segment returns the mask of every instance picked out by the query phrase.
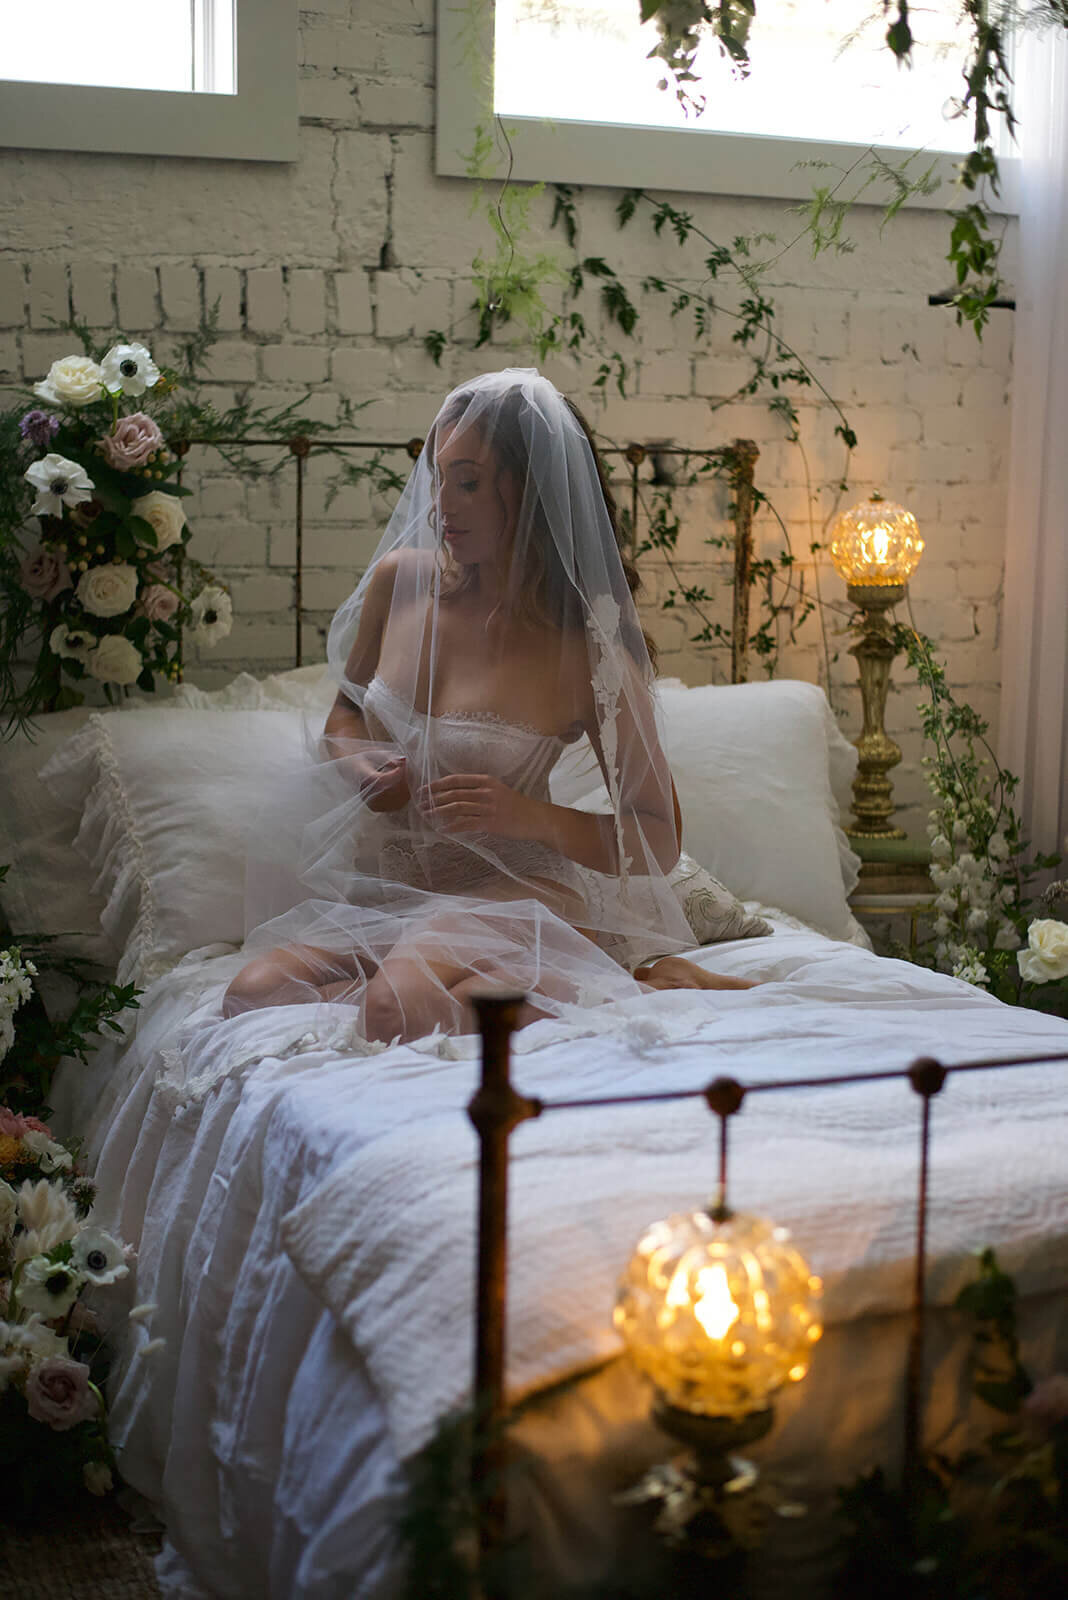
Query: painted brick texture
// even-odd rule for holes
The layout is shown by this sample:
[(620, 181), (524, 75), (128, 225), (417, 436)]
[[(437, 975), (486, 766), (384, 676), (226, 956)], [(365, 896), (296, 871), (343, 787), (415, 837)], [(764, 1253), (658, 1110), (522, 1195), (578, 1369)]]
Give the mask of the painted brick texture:
[[(433, 0), (318, 0), (300, 12), (301, 159), (290, 165), (0, 151), (0, 369), (31, 382), (71, 345), (52, 325), (75, 314), (100, 335), (139, 337), (170, 359), (205, 311), (217, 306), (219, 338), (206, 367), (206, 386), (222, 407), (239, 397), (270, 407), (306, 399), (307, 412), (333, 421), (344, 401), (354, 407), (346, 438), (401, 441), (424, 434), (446, 389), (486, 369), (535, 360), (512, 325), (478, 349), (471, 260), (494, 246), (465, 180), (437, 178), (433, 164)], [(706, 334), (642, 282), (653, 274), (698, 287), (700, 252), (682, 253), (637, 217), (622, 234), (614, 218), (618, 191), (589, 190), (580, 198), (581, 255), (604, 257), (616, 267), (641, 315), (632, 340), (606, 319), (594, 282), (580, 301), (589, 325), (628, 365), (627, 397), (596, 381), (598, 361), (549, 356), (543, 370), (578, 400), (608, 442), (665, 440), (705, 449), (745, 436), (760, 445), (757, 481), (770, 503), (756, 519), (759, 553), (777, 559), (787, 533), (794, 556), (788, 609), (779, 620), (779, 671), (826, 684), (849, 737), (861, 724), (842, 582), (811, 546), (825, 541), (831, 516), (875, 486), (913, 509), (928, 546), (911, 588), (914, 621), (941, 643), (953, 684), (987, 716), (996, 712), (1011, 369), (1011, 313), (995, 313), (982, 344), (926, 298), (945, 283), (946, 222), (937, 212), (904, 212), (882, 233), (876, 211), (863, 208), (849, 221), (855, 252), (813, 260), (803, 247), (781, 257), (762, 285), (780, 311), (780, 332), (825, 387), (797, 391), (801, 447), (761, 397), (733, 398), (753, 369), (733, 336), (740, 293), (723, 280)], [(233, 587), (237, 622), (231, 639), (189, 669), (196, 681), (217, 685), (238, 670), (288, 665), (292, 645), (293, 471), (248, 482), (207, 451), (189, 458), (194, 552)], [(730, 620), (729, 566), (715, 541), (729, 533), (726, 486), (709, 480), (674, 491), (681, 528), (672, 571), (647, 555), (644, 621), (660, 642), (662, 671), (693, 682), (724, 679), (725, 653), (691, 643), (700, 619), (658, 605), (681, 582), (713, 590), (709, 621)], [(317, 653), (329, 615), (368, 559), (390, 509), (390, 498), (365, 484), (330, 490), (331, 464), (312, 458), (306, 490), (306, 650)], [(887, 726), (906, 752), (894, 782), (905, 825), (921, 829), (925, 804), (916, 691), (898, 663), (888, 703)], [(738, 233), (798, 231), (785, 202), (675, 195), (707, 235), (728, 242)], [(547, 193), (532, 205), (536, 247), (571, 262)], [(835, 488), (847, 461), (829, 398), (842, 405), (859, 437), (845, 497)], [(433, 329), (453, 335), (438, 368), (423, 345)], [(630, 494), (618, 456), (611, 469), (625, 505)], [(383, 458), (403, 476), (409, 461), (401, 448)], [(652, 496), (650, 461), (642, 468), (644, 508)], [(821, 594), (825, 625), (804, 610)]]

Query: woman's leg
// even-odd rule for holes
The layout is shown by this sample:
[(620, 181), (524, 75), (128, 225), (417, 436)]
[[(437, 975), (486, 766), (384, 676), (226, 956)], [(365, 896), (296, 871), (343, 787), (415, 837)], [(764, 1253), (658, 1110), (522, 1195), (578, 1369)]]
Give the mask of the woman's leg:
[(223, 1002), (223, 1016), (232, 1017), (249, 1010), (275, 1005), (297, 1004), (320, 1000), (342, 1000), (349, 998), (355, 1004), (366, 980), (375, 970), (375, 964), (350, 952), (329, 950), (309, 945), (295, 944), (269, 950), (255, 957), (244, 966), (227, 989)]

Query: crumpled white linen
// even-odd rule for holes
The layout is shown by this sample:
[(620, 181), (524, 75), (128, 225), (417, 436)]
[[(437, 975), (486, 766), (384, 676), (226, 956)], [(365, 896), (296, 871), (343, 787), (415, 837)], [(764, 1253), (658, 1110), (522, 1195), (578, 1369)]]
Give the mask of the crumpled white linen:
[[(147, 992), (127, 1045), (64, 1068), (56, 1096), (66, 1128), (95, 1107), (99, 1215), (140, 1249), (134, 1294), (160, 1308), (116, 1361), (110, 1395), (113, 1440), (125, 1478), (163, 1509), (169, 1540), (161, 1581), (170, 1597), (231, 1596), (259, 1600), (385, 1600), (399, 1591), (391, 1523), (404, 1495), (396, 1442), (409, 1422), (398, 1417), (382, 1363), (403, 1345), (405, 1302), (389, 1302), (386, 1278), (363, 1294), (388, 1337), (372, 1351), (356, 1345), (319, 1288), (310, 1289), (280, 1245), (283, 1218), (322, 1205), (334, 1178), (363, 1149), (374, 1164), (403, 1139), (415, 1150), (447, 1124), (468, 1139), (464, 1109), (477, 1077), (475, 1040), (451, 1038), (355, 1057), (327, 1036), (346, 1021), (338, 1006), (246, 1016), (181, 1050), (182, 1093), (162, 1058), (183, 1026), (211, 1016), (242, 956), (219, 948), (196, 953)], [(696, 957), (723, 972), (767, 980), (760, 991), (648, 996), (641, 1025), (612, 1006), (588, 1014), (588, 1034), (555, 1021), (536, 1024), (518, 1035), (516, 1080), (528, 1092), (558, 1096), (703, 1083), (720, 1072), (750, 1078), (749, 1060), (780, 1076), (907, 1060), (922, 1050), (956, 1060), (1001, 1049), (1065, 1044), (1068, 1029), (1053, 1019), (1006, 1010), (966, 985), (803, 933), (777, 932), (774, 938), (716, 947)], [(1052, 1091), (1021, 1112), (996, 1078), (982, 1075), (1005, 1147), (983, 1178), (992, 1198), (976, 1243), (997, 1242), (998, 1231), (1032, 1244), (1059, 1226), (1020, 1155), (1019, 1129), (1027, 1136), (1057, 1105)], [(733, 1199), (739, 1207), (772, 1211), (763, 1119), (789, 1119), (782, 1095), (752, 1099), (732, 1128)], [(841, 1153), (849, 1162), (879, 1146), (884, 1120), (881, 1102), (839, 1129), (850, 1089), (823, 1095), (831, 1118), (813, 1144), (813, 1182), (822, 1183)], [(690, 1110), (696, 1142), (682, 1153), (694, 1176), (669, 1173), (687, 1210), (705, 1199), (715, 1179), (715, 1124), (699, 1103)], [(434, 1355), (461, 1397), (470, 1375), (470, 1312), (455, 1326), (436, 1325)], [(611, 1278), (622, 1266), (640, 1225), (674, 1201), (666, 1188), (631, 1228), (626, 1218), (596, 1241)], [(516, 1134), (517, 1169), (538, 1170), (521, 1143), (537, 1127), (568, 1148), (585, 1130), (561, 1112)], [(943, 1203), (941, 1136), (957, 1094), (953, 1084), (935, 1105), (934, 1215)], [(623, 1112), (663, 1148), (680, 1135), (662, 1109)], [(586, 1286), (574, 1296), (588, 1320), (578, 1337), (605, 1326), (611, 1306)], [(810, 1430), (803, 1403), (795, 1416), (800, 1454), (822, 1440), (825, 1410)], [(798, 1215), (796, 1234), (819, 1268), (819, 1240)], [(155, 1357), (137, 1354), (149, 1339), (167, 1341)], [(405, 1210), (385, 1247), (404, 1241)]]
[[(282, 1242), (302, 1277), (330, 1308), (367, 1364), (388, 1413), (395, 1449), (406, 1459), (430, 1438), (437, 1418), (467, 1396), (472, 1322), (477, 1141), (465, 1119), (452, 1113), (422, 1121), (416, 1141), (405, 1127), (368, 1144), (283, 1220)], [(902, 1066), (921, 1053), (951, 1061), (1068, 1046), (1064, 1023), (1008, 1009), (968, 986), (902, 963), (858, 958), (840, 944), (813, 949), (810, 937), (786, 934), (776, 940), (781, 959), (760, 968), (770, 981), (684, 1027), (685, 1041), (649, 1038), (657, 1009), (673, 1022), (673, 997), (661, 995), (610, 1009), (635, 1021), (612, 1042), (600, 1037), (584, 1046), (582, 1078), (623, 1093), (699, 1084), (725, 1072), (749, 1083)], [(518, 1129), (512, 1144), (508, 1351), (511, 1390), (520, 1395), (596, 1365), (621, 1349), (609, 1319), (616, 1281), (633, 1243), (654, 1217), (699, 1206), (714, 1187), (716, 1140), (712, 1120), (700, 1100), (658, 1106), (549, 1114)], [(897, 1312), (908, 1306), (913, 1260), (920, 1101), (904, 1082), (751, 1096), (731, 1128), (731, 1204), (790, 1225), (826, 1284), (825, 1323)], [(971, 1251), (994, 1243), (1026, 1293), (1047, 1291), (1065, 1282), (1068, 1199), (1062, 1182), (1066, 1116), (1053, 1108), (1068, 1071), (1067, 1064), (953, 1077), (935, 1104), (930, 1294), (948, 1304), (969, 1275)], [(576, 1097), (574, 1058), (555, 1053), (530, 1064), (552, 1097)]]

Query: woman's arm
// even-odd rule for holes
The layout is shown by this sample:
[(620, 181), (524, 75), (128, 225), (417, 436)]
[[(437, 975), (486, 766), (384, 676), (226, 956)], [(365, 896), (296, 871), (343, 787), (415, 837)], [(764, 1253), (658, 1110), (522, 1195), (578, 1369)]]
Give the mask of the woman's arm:
[[(344, 691), (340, 689), (325, 722), (319, 750), (324, 760), (333, 761), (358, 790), (372, 811), (398, 810), (410, 801), (404, 757), (386, 758), (365, 747), (371, 737), (363, 714)], [(396, 577), (396, 563), (388, 556), (377, 567), (368, 586), (355, 640), (346, 664), (346, 681), (366, 686), (376, 670)]]

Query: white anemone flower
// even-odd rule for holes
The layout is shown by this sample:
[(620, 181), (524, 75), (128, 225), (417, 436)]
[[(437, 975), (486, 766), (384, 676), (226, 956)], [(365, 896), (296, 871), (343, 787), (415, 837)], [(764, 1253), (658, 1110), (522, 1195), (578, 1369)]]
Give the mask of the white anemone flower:
[(69, 1151), (40, 1130), (30, 1130), (22, 1135), (22, 1144), (36, 1156), (42, 1172), (47, 1175), (66, 1170), (71, 1170), (73, 1166), (73, 1159)]
[(24, 476), (38, 492), (30, 514), (60, 516), (64, 505), (72, 507), (91, 499), (95, 485), (81, 465), (55, 453), (50, 453), (26, 469)]
[(71, 1264), (51, 1261), (46, 1255), (37, 1255), (23, 1263), (15, 1291), (15, 1298), (18, 1304), (29, 1311), (36, 1312), (48, 1322), (66, 1315), (78, 1297), (84, 1280)]
[(125, 1262), (123, 1245), (107, 1232), (96, 1227), (89, 1227), (82, 1230), (72, 1241), (71, 1265), (89, 1282), (98, 1287), (108, 1286), (127, 1276), (129, 1269)]
[(196, 643), (211, 646), (227, 636), (231, 632), (233, 611), (230, 595), (219, 586), (208, 585), (191, 602), (192, 637)]
[(101, 361), (101, 371), (104, 385), (110, 394), (122, 393), (134, 397), (140, 396), (159, 381), (161, 374), (146, 346), (135, 343), (120, 343), (110, 349)]

